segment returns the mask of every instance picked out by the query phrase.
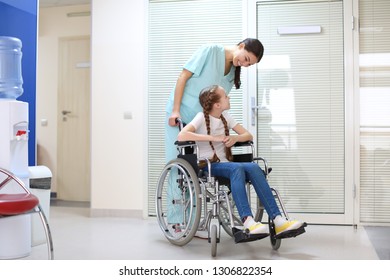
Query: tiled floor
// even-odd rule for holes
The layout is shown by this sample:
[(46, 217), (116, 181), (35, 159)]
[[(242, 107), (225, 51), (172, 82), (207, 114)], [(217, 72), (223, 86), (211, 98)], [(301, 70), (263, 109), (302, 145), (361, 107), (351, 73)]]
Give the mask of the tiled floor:
[[(88, 208), (78, 207), (51, 206), (50, 213), (50, 222), (54, 243), (54, 255), (56, 260), (149, 260), (153, 259), (162, 260), (206, 260), (211, 259), (211, 246), (207, 241), (196, 238), (183, 247), (174, 246), (165, 239), (155, 219), (115, 218), (92, 218), (88, 216)], [(367, 230), (363, 227), (354, 228), (350, 226), (335, 226), (309, 225), (306, 229), (306, 233), (295, 238), (282, 240), (282, 244), (278, 251), (272, 249), (268, 238), (259, 241), (241, 244), (236, 244), (225, 232), (218, 245), (216, 259), (225, 260), (268, 260), (368, 260), (389, 259), (389, 247), (378, 253), (372, 244), (376, 242), (379, 246), (389, 242), (382, 239), (380, 235), (375, 237), (371, 242), (368, 233), (375, 235), (375, 227)], [(43, 259), (47, 258), (46, 244), (33, 247), (31, 255), (24, 259)]]

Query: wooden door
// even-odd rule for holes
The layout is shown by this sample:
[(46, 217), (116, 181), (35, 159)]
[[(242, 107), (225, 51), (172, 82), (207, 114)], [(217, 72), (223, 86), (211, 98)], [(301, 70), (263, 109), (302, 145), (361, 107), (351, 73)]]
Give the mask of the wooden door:
[(57, 173), (57, 193), (58, 199), (72, 201), (90, 201), (90, 37), (73, 37), (60, 39), (59, 46), (59, 80), (58, 103), (58, 123), (57, 156), (58, 160)]

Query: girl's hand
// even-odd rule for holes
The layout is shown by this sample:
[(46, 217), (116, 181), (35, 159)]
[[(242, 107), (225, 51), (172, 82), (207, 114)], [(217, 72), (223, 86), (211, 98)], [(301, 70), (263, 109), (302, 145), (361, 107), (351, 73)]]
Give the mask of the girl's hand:
[(222, 141), (225, 145), (225, 146), (229, 148), (230, 147), (231, 147), (237, 142), (237, 138), (233, 135), (234, 136), (230, 135), (229, 136), (225, 136), (223, 141)]

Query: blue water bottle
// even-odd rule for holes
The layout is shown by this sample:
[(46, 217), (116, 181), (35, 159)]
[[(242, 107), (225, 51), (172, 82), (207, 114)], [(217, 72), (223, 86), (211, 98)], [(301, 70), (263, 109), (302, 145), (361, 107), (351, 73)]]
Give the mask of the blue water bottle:
[(22, 51), (21, 52), (22, 44), (20, 39), (12, 37), (0, 36), (0, 99), (15, 99), (23, 94), (23, 83), (21, 67)]

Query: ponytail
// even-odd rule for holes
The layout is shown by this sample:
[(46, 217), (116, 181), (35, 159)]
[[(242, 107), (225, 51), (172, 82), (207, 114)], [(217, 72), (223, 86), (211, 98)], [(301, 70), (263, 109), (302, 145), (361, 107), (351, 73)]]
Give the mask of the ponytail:
[(241, 73), (241, 66), (237, 66), (235, 70), (234, 82), (236, 89), (239, 89), (241, 85), (240, 75)]

